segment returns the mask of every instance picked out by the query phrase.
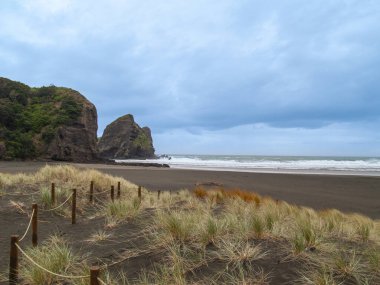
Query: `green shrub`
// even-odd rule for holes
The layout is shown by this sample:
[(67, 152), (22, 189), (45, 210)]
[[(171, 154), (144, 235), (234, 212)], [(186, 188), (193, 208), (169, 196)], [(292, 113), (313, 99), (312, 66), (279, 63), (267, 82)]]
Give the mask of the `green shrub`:
[(0, 128), (2, 132), (1, 136), (6, 143), (6, 153), (5, 157), (9, 159), (18, 158), (24, 159), (36, 157), (36, 144), (41, 136), (43, 144), (48, 144), (53, 140), (58, 127), (62, 125), (69, 125), (74, 123), (78, 118), (82, 111), (82, 106), (71, 93), (74, 91), (68, 89), (52, 86), (37, 88), (31, 88), (21, 83), (2, 78), (0, 78)]

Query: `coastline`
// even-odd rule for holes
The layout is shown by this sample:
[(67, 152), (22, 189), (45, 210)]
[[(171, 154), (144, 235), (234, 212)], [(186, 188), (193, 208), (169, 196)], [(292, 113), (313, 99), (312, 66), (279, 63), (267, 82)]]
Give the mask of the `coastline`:
[(376, 157), (337, 157), (315, 156), (311, 157), (299, 156), (262, 156), (250, 155), (244, 156), (240, 155), (228, 155), (224, 156), (216, 155), (172, 155), (165, 157), (159, 157), (156, 159), (146, 159), (142, 160), (132, 159), (123, 159), (114, 160), (118, 163), (136, 163), (142, 165), (154, 163), (159, 163), (168, 165), (172, 168), (179, 169), (225, 171), (262, 173), (309, 174), (338, 175), (375, 176), (380, 176), (380, 158)]
[(261, 173), (276, 174), (291, 174), (322, 175), (336, 175), (341, 176), (339, 175), (360, 176), (371, 176), (380, 177), (380, 171), (358, 170), (352, 170), (318, 169), (293, 169), (271, 168), (228, 168), (206, 167), (202, 167), (180, 166), (171, 166), (170, 168), (174, 169), (189, 170), (219, 171), (234, 172)]
[(347, 213), (355, 212), (363, 214), (376, 219), (380, 219), (380, 206), (378, 202), (380, 198), (380, 177), (368, 175), (326, 174), (263, 172), (246, 172), (219, 170), (163, 168), (98, 164), (63, 163), (53, 162), (0, 162), (0, 173), (33, 173), (45, 165), (69, 164), (82, 168), (92, 168), (113, 175), (123, 177), (131, 182), (151, 190), (166, 190), (193, 189), (197, 183), (216, 182), (227, 188), (238, 188), (259, 193), (259, 194), (299, 205), (310, 207), (319, 210), (331, 208), (335, 208)]

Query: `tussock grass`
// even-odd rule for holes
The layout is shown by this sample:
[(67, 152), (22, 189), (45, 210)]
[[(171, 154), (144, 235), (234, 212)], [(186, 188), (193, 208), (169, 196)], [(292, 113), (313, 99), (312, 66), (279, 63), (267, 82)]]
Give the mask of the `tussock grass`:
[(95, 194), (97, 189), (99, 191), (106, 189), (110, 189), (111, 185), (116, 186), (119, 181), (121, 182), (121, 186), (124, 192), (130, 193), (137, 186), (122, 178), (109, 175), (93, 169), (83, 169), (67, 165), (58, 165), (54, 166), (46, 165), (33, 174), (0, 174), (0, 190), (7, 187), (23, 189), (21, 188), (26, 185), (42, 186), (49, 187), (52, 182), (55, 182), (58, 188), (71, 189), (75, 188), (80, 189), (79, 193), (83, 192), (83, 189), (89, 190), (90, 182), (94, 181)]
[(359, 283), (367, 276), (367, 273), (361, 259), (360, 255), (357, 254), (356, 251), (353, 251), (349, 253), (340, 253), (334, 256), (333, 265), (333, 272), (337, 279), (346, 280), (350, 280), (355, 281)]
[[(79, 258), (73, 254), (66, 242), (60, 237), (53, 235), (40, 246), (26, 249), (26, 252), (29, 256), (43, 267), (55, 273), (73, 275), (78, 275), (78, 269), (84, 266), (79, 262)], [(21, 262), (20, 267), (20, 276), (24, 283), (37, 285), (44, 284), (55, 284), (63, 279), (53, 275), (37, 267), (24, 258)]]
[(380, 249), (378, 248), (369, 248), (366, 253), (366, 255), (368, 259), (369, 264), (369, 268), (374, 272), (374, 274), (380, 275)]
[(170, 211), (162, 210), (157, 213), (156, 224), (157, 229), (163, 232), (163, 238), (170, 241), (174, 240), (182, 243), (193, 239), (197, 221), (196, 217), (200, 212), (190, 213), (183, 211)]
[(111, 237), (111, 234), (106, 232), (107, 231), (101, 230), (97, 230), (96, 232), (91, 235), (91, 236), (87, 241), (89, 242), (96, 243), (107, 240)]
[(229, 241), (222, 241), (217, 245), (219, 249), (217, 253), (220, 260), (226, 261), (231, 264), (235, 266), (242, 265), (246, 265), (251, 266), (254, 261), (264, 258), (267, 254), (267, 252), (264, 252), (259, 245), (254, 245), (246, 241), (247, 242), (237, 241), (239, 242)]
[(52, 202), (51, 195), (51, 191), (50, 187), (49, 187), (44, 186), (40, 188), (39, 197), (39, 199), (42, 205), (47, 208), (51, 208), (59, 204), (68, 198), (71, 193), (68, 189), (64, 189), (60, 187), (56, 187), (55, 189), (55, 193), (56, 205), (53, 205)]
[[(108, 230), (99, 230), (91, 235), (88, 241), (95, 243), (109, 239), (115, 224), (133, 222), (134, 226), (142, 228), (143, 233), (139, 242), (147, 240), (143, 254), (159, 252), (160, 262), (142, 271), (138, 278), (130, 279), (128, 275), (122, 274), (117, 277), (105, 271), (103, 277), (107, 284), (271, 284), (272, 274), (270, 267), (260, 268), (259, 264), (272, 264), (269, 262), (297, 262), (299, 269), (293, 283), (302, 284), (380, 284), (380, 222), (358, 214), (346, 214), (334, 209), (320, 211), (293, 205), (239, 189), (207, 188), (198, 186), (192, 191), (183, 190), (176, 192), (163, 191), (158, 200), (157, 193), (142, 189), (142, 199), (137, 198), (137, 187), (122, 179), (109, 176), (93, 170), (82, 170), (67, 166), (52, 167), (48, 165), (34, 175), (0, 176), (0, 186), (7, 187), (16, 182), (35, 183), (40, 191), (40, 201), (50, 208), (50, 182), (56, 182), (57, 186), (56, 190), (57, 200), (63, 199), (72, 193), (66, 189), (76, 186), (79, 191), (79, 202), (82, 206), (82, 210), (93, 209), (94, 205), (88, 205), (86, 192), (91, 180), (95, 181), (95, 192), (116, 185), (119, 180), (122, 184), (122, 198), (110, 203), (109, 196), (90, 214), (105, 217)], [(36, 249), (28, 249), (28, 253), (56, 272), (73, 273), (85, 272), (88, 268), (80, 263), (65, 243), (57, 237), (53, 237), (48, 241)], [(34, 270), (25, 263), (21, 268), (23, 279), (27, 284), (53, 284), (61, 281)], [(196, 275), (200, 272), (207, 272), (207, 268), (216, 264), (222, 264), (219, 271)], [(78, 280), (76, 284), (86, 284), (87, 280)], [(147, 223), (143, 222), (146, 218), (150, 219)], [(134, 256), (139, 256), (138, 249)]]
[(110, 224), (111, 223), (117, 223), (133, 219), (134, 218), (138, 215), (141, 210), (141, 202), (139, 198), (136, 197), (131, 199), (116, 200), (112, 202), (107, 203), (104, 209), (105, 214)]
[(199, 238), (201, 242), (205, 245), (211, 244), (215, 244), (225, 231), (225, 223), (216, 218), (209, 215), (209, 217), (201, 221), (205, 221), (198, 224), (199, 228), (198, 230), (199, 234)]
[(335, 281), (333, 273), (330, 271), (324, 266), (318, 269), (312, 269), (303, 273), (297, 283), (301, 285), (339, 285), (343, 283), (336, 281)]
[(210, 198), (211, 200), (215, 200), (219, 203), (226, 199), (240, 199), (246, 202), (255, 203), (258, 207), (262, 201), (262, 198), (258, 195), (256, 193), (244, 191), (240, 189), (234, 188), (233, 189), (215, 188), (213, 188), (217, 190), (211, 191), (209, 191), (205, 189), (205, 188), (201, 186), (197, 186), (193, 191), (194, 195), (199, 198)]
[(223, 280), (225, 281), (215, 280), (209, 284), (221, 284), (221, 283), (225, 284), (248, 285), (270, 285), (270, 274), (264, 272), (264, 270), (260, 268), (256, 270), (254, 269), (248, 269), (242, 265), (238, 265), (232, 272), (224, 272), (219, 279)]

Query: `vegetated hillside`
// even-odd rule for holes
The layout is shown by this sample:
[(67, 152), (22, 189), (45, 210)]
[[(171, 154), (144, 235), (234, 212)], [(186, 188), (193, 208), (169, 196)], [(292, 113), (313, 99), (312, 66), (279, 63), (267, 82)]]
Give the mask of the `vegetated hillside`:
[(97, 114), (95, 106), (77, 91), (71, 89), (53, 86), (37, 88), (32, 88), (22, 83), (0, 77), (0, 159), (31, 159), (38, 158), (71, 161), (89, 161), (96, 158), (96, 146)]
[(107, 126), (101, 139), (100, 140), (98, 145), (99, 149), (99, 155), (104, 158), (110, 159), (137, 158), (150, 158), (154, 157), (154, 151), (150, 128), (146, 127), (141, 128), (134, 120), (133, 116), (130, 113), (119, 118)]

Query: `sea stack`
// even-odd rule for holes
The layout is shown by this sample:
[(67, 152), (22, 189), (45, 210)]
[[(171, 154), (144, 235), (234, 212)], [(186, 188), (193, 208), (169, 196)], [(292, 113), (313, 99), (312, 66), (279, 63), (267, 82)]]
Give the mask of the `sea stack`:
[(150, 129), (146, 127), (141, 128), (134, 120), (133, 116), (130, 113), (119, 118), (107, 126), (98, 144), (99, 156), (106, 159), (126, 159), (135, 158), (142, 159), (155, 157), (153, 143)]

